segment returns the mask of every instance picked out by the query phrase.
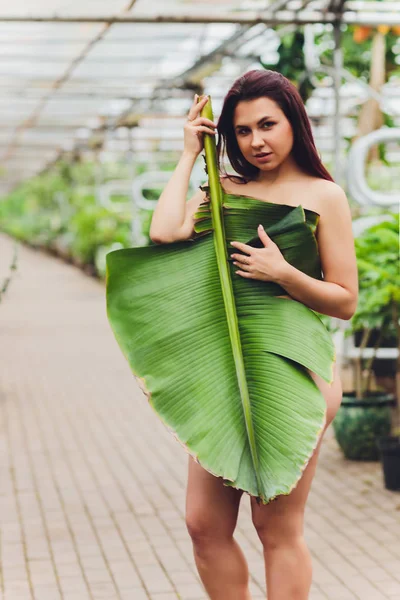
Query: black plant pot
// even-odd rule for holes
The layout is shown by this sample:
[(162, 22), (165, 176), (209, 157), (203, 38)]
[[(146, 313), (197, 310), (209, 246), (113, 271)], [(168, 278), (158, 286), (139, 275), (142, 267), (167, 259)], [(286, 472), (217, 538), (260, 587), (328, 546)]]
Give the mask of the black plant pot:
[(380, 457), (378, 443), (379, 438), (390, 435), (392, 410), (395, 405), (395, 400), (393, 395), (371, 392), (365, 399), (357, 399), (354, 394), (346, 393), (343, 397), (342, 403), (333, 423), (333, 427), (336, 439), (346, 458), (352, 460), (378, 461)]
[(383, 437), (378, 440), (379, 449), (380, 449), (384, 476), (384, 480), (386, 489), (394, 491), (400, 491), (400, 437), (387, 436), (389, 437)]

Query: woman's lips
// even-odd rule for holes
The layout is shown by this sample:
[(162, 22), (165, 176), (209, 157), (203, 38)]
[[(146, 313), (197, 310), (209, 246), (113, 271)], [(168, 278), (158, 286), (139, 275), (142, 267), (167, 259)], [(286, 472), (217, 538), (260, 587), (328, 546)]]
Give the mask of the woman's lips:
[(272, 157), (272, 153), (269, 153), (258, 156), (253, 157), (255, 158), (257, 162), (262, 163), (268, 162)]

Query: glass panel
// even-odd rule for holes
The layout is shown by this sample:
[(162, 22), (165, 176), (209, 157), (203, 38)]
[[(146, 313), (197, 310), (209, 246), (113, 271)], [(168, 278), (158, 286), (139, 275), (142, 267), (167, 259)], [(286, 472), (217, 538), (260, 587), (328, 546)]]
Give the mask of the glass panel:
[[(129, 6), (129, 0), (14, 0), (0, 7), (0, 159), (9, 169), (0, 180), (0, 191), (43, 166), (64, 148), (72, 149), (77, 142), (83, 150), (92, 129), (108, 123), (112, 129), (120, 116), (130, 110), (140, 124), (132, 132), (132, 144), (137, 153), (181, 151), (184, 116), (191, 105), (196, 84), (202, 84), (206, 92), (212, 95), (215, 115), (219, 114), (224, 96), (234, 79), (248, 69), (261, 67), (254, 56), (274, 56), (279, 42), (278, 32), (262, 24), (246, 29), (237, 44), (207, 61), (186, 82), (186, 72), (241, 29), (237, 24), (112, 24), (96, 42), (96, 38), (105, 29), (102, 23), (1, 22), (1, 16), (55, 15), (83, 16), (114, 15)], [(143, 0), (137, 0), (131, 14), (222, 14), (228, 11), (262, 11), (276, 0)], [(307, 107), (311, 116), (322, 117), (321, 126), (313, 128), (320, 151), (332, 151), (333, 89), (322, 89), (315, 91)], [(399, 104), (399, 86), (392, 82), (383, 87), (384, 108), (391, 114)], [(352, 112), (364, 90), (344, 84), (342, 88), (343, 110)], [(126, 138), (119, 139), (118, 130), (106, 132), (105, 152), (126, 152), (129, 143)], [(312, 0), (303, 8), (303, 0), (289, 0), (285, 8), (296, 11), (321, 9), (328, 6), (330, 0)], [(356, 15), (368, 13), (368, 5), (376, 12), (376, 2), (351, 2), (346, 3)], [(393, 3), (392, 15), (399, 14), (398, 3), (387, 0), (381, 5), (386, 14)], [(352, 131), (352, 121), (346, 124), (347, 131)]]

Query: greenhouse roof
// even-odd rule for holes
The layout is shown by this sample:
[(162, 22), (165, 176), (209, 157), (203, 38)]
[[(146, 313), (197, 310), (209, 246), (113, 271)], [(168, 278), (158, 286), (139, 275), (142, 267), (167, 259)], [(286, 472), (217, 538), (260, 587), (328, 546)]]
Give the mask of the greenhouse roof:
[(384, 24), (400, 24), (400, 1), (347, 0), (161, 0), (67, 0), (36, 0), (30, 8), (25, 0), (16, 0), (0, 8), (0, 194), (4, 194), (21, 181), (44, 169), (63, 153), (82, 148), (101, 149), (113, 152), (127, 151), (178, 150), (181, 144), (181, 125), (195, 92), (203, 90), (214, 98), (216, 111), (230, 84), (243, 71), (260, 65), (259, 58), (276, 54), (278, 34), (272, 27), (282, 24), (287, 31), (299, 24), (337, 23)]

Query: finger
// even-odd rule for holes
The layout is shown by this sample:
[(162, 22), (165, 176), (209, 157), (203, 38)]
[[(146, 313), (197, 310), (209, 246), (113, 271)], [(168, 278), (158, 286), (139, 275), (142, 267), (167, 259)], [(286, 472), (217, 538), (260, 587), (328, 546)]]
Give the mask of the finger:
[(192, 125), (203, 124), (203, 125), (207, 125), (212, 127), (216, 127), (218, 125), (211, 120), (207, 118), (203, 117), (197, 117), (192, 121)]
[(195, 94), (194, 101), (193, 105), (197, 108), (200, 104), (204, 105), (206, 104), (208, 100), (208, 96), (199, 97), (197, 94)]
[(246, 264), (246, 265), (250, 264), (250, 258), (248, 255), (240, 254), (234, 254), (236, 255), (232, 255), (232, 258), (237, 261), (239, 261), (240, 264)]
[(251, 254), (254, 249), (254, 248), (243, 243), (234, 241), (236, 242), (231, 242), (231, 245), (236, 248), (248, 254)]
[[(199, 98), (198, 94), (195, 94), (192, 106), (189, 111), (188, 114), (187, 118), (191, 120), (194, 120), (198, 114), (199, 110), (198, 108), (202, 101), (203, 100), (199, 100)], [(202, 103), (201, 107), (201, 109), (203, 105)]]
[(203, 96), (202, 98), (198, 100), (195, 107), (197, 112), (200, 112), (208, 101), (208, 96)]
[(198, 131), (206, 133), (215, 135), (217, 133), (216, 131), (201, 125), (200, 126), (196, 126), (196, 131)]
[(235, 271), (235, 273), (242, 276), (243, 277), (247, 278), (251, 278), (251, 273), (239, 270), (237, 271)]
[(262, 225), (260, 224), (258, 227), (258, 233), (259, 237), (266, 247), (271, 240), (271, 239), (266, 232)]
[(187, 119), (189, 120), (193, 120), (196, 116), (197, 112), (196, 109), (198, 101), (198, 96), (196, 93), (194, 96), (194, 99), (191, 107), (187, 115)]
[(192, 121), (196, 119), (207, 102), (208, 100), (208, 96), (204, 96), (199, 101), (199, 97), (196, 93), (194, 102), (190, 110), (187, 117), (188, 121)]
[(247, 272), (249, 272), (251, 268), (250, 265), (249, 265), (245, 263), (241, 263), (234, 261), (233, 264), (234, 265)]

